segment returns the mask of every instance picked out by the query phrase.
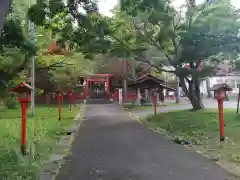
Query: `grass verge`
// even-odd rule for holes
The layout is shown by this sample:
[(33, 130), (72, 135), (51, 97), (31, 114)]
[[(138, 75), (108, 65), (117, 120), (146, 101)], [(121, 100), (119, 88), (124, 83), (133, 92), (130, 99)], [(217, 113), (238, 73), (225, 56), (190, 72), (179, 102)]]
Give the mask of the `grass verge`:
[(225, 110), (224, 114), (225, 124), (225, 132), (226, 138), (225, 142), (219, 142), (219, 135), (218, 112), (214, 109), (209, 110), (201, 110), (196, 112), (187, 110), (183, 111), (178, 111), (159, 114), (156, 117), (152, 116), (142, 121), (154, 130), (159, 132), (166, 133), (170, 136), (175, 140), (183, 140), (191, 144), (193, 148), (197, 149), (202, 153), (209, 156), (213, 161), (218, 161), (225, 168), (236, 175), (240, 175), (239, 169), (240, 159), (240, 134), (239, 130), (240, 126), (240, 115), (236, 115), (236, 112), (232, 110)]
[(52, 149), (56, 144), (62, 135), (65, 134), (68, 129), (72, 124), (73, 119), (79, 111), (79, 107), (74, 107), (70, 113), (68, 107), (64, 106), (62, 110), (62, 120), (58, 122), (58, 110), (57, 106), (36, 106), (36, 112), (35, 117), (27, 117), (27, 133), (28, 155), (25, 157), (22, 156), (20, 152), (20, 140), (21, 118), (21, 113), (20, 109), (8, 110), (5, 109), (0, 112), (0, 135), (1, 139), (0, 144), (0, 180), (36, 180), (39, 174), (39, 169), (46, 159), (47, 160)]

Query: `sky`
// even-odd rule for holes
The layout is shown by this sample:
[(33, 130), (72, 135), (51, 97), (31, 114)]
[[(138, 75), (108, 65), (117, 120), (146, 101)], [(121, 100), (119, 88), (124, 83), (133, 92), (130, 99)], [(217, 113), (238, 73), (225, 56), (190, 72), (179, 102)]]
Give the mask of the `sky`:
[[(99, 9), (101, 13), (107, 16), (112, 16), (111, 10), (113, 9), (115, 5), (117, 5), (118, 0), (99, 0)], [(178, 7), (182, 5), (185, 1), (186, 0), (174, 0), (174, 3), (173, 3), (175, 7)], [(240, 0), (232, 0), (232, 3), (236, 8), (240, 8)], [(200, 3), (204, 1), (205, 0), (197, 0), (197, 3)]]
[(114, 7), (115, 6), (117, 5), (118, 1), (119, 0), (99, 0), (99, 9), (101, 13), (107, 16), (112, 16), (112, 13), (110, 12)]

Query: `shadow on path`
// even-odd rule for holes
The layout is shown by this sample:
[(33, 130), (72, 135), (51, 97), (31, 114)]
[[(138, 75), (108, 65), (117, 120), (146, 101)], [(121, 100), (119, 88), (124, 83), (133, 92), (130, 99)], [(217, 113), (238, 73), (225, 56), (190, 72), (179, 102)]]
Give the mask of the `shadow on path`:
[(137, 122), (129, 118), (117, 105), (110, 104), (108, 105), (88, 105), (87, 111), (85, 115), (86, 120), (82, 124), (78, 134), (73, 144), (72, 151), (72, 155), (67, 158), (65, 163), (62, 167), (56, 180), (225, 180), (229, 179), (230, 174), (216, 165), (196, 153), (186, 149), (182, 146), (173, 143), (162, 135), (153, 132)]

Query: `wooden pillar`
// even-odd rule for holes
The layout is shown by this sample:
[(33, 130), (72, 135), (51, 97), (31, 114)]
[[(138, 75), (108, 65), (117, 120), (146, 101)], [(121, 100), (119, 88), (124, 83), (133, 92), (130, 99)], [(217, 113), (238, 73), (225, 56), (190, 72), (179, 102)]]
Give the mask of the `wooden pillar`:
[(148, 89), (144, 89), (145, 93), (145, 100), (148, 101), (149, 99)]
[(141, 102), (141, 92), (140, 88), (137, 88), (137, 99), (136, 97), (135, 105), (140, 106), (141, 104), (140, 100)]
[(158, 93), (156, 93), (157, 102), (157, 106), (158, 105), (162, 104), (160, 102), (160, 94)]
[(89, 79), (87, 77), (85, 85), (85, 97), (88, 97), (89, 93)]
[(109, 86), (109, 77), (107, 75), (106, 84), (106, 91), (109, 96), (110, 87)]

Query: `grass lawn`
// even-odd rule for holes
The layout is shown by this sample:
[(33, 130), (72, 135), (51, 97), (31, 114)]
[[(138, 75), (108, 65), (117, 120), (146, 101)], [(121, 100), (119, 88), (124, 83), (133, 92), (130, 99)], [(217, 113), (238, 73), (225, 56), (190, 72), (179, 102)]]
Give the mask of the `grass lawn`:
[(39, 173), (40, 166), (47, 160), (50, 153), (52, 149), (60, 138), (66, 131), (71, 125), (74, 118), (79, 111), (79, 106), (72, 109), (72, 112), (69, 112), (68, 107), (65, 105), (62, 111), (63, 118), (59, 123), (58, 118), (58, 111), (57, 106), (36, 106), (36, 114), (34, 118), (28, 117), (27, 122), (27, 140), (28, 148), (31, 150), (26, 157), (22, 157), (20, 153), (20, 140), (21, 118), (21, 114), (20, 109), (9, 110), (5, 109), (0, 111), (0, 135), (1, 139), (0, 144), (0, 180), (36, 180)]
[(156, 131), (166, 133), (175, 139), (184, 140), (193, 144), (193, 148), (195, 148), (205, 154), (209, 155), (213, 161), (218, 161), (227, 169), (231, 172), (235, 174), (240, 175), (239, 169), (240, 159), (240, 115), (236, 115), (235, 110), (225, 110), (224, 114), (225, 122), (225, 134), (226, 138), (225, 142), (219, 142), (219, 133), (218, 114), (217, 110), (213, 109), (211, 110), (201, 110), (196, 112), (187, 110), (183, 111), (178, 111), (159, 114), (156, 117), (152, 116), (147, 118), (148, 119), (143, 120), (148, 126)]

